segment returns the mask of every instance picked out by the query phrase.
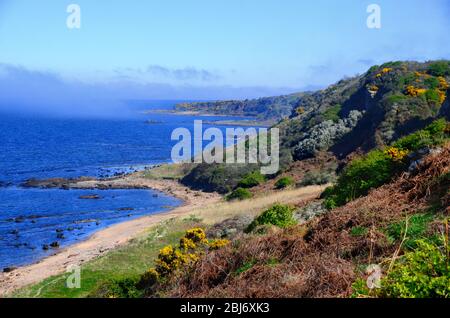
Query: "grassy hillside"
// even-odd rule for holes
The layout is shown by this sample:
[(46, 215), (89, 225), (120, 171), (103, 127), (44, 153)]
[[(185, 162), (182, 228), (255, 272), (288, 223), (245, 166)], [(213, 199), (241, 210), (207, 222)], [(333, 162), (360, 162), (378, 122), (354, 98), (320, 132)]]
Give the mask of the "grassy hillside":
[[(245, 231), (231, 237), (231, 241), (221, 241), (221, 247), (203, 250), (199, 240), (185, 251), (182, 246), (175, 256), (168, 258), (163, 249), (160, 253), (156, 262), (170, 267), (169, 272), (162, 272), (157, 266), (153, 276), (137, 289), (150, 297), (359, 297), (450, 297), (450, 257), (448, 215), (450, 203), (450, 146), (448, 142), (444, 147), (429, 155), (409, 174), (400, 176), (392, 182), (373, 191), (368, 195), (305, 223), (295, 225), (294, 208), (287, 205), (276, 205), (262, 213)], [(376, 267), (380, 268), (381, 278), (381, 288), (368, 289), (366, 282)], [(182, 262), (184, 255), (195, 255), (194, 259)]]
[[(150, 178), (175, 178), (194, 188), (230, 194), (220, 203), (193, 211), (191, 218), (163, 225), (165, 234), (152, 234), (128, 246), (84, 265), (88, 284), (79, 294), (65, 294), (62, 275), (51, 278), (40, 284), (26, 288), (18, 294), (31, 296), (172, 297), (450, 297), (450, 249), (449, 245), (450, 169), (450, 104), (449, 99), (450, 65), (448, 60), (424, 63), (396, 62), (373, 67), (362, 75), (341, 81), (322, 91), (302, 95), (292, 114), (277, 125), (281, 130), (282, 171), (275, 176), (261, 176), (256, 165), (197, 164), (193, 165), (162, 166), (145, 174)], [(379, 269), (381, 276), (380, 288), (368, 289), (367, 283)], [(319, 196), (318, 187), (302, 188), (307, 184), (330, 184)], [(115, 269), (111, 279), (105, 276), (108, 263)], [(130, 259), (123, 257), (129, 253)]]
[[(449, 85), (450, 81), (450, 61), (436, 61), (427, 63), (405, 62), (393, 62), (371, 67), (365, 74), (341, 81), (323, 90), (312, 93), (300, 94), (289, 118), (283, 120), (275, 126), (280, 128), (281, 148), (280, 152), (281, 172), (288, 170), (294, 162), (316, 157), (323, 152), (330, 152), (335, 158), (335, 162), (343, 164), (356, 153), (365, 153), (375, 148), (387, 145), (404, 136), (423, 128), (439, 117), (450, 119)], [(194, 168), (182, 181), (186, 185), (198, 189), (224, 193), (236, 188), (241, 179), (259, 167), (244, 165), (227, 165), (223, 164), (211, 165), (201, 164)], [(204, 103), (202, 107), (209, 108)]]

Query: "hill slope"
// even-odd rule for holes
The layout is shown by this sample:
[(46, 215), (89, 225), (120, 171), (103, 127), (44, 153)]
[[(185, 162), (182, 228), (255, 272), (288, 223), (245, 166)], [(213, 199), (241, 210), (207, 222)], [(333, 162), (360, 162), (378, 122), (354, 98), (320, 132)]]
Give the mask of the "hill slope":
[[(387, 145), (400, 138), (424, 127), (437, 118), (443, 117), (450, 118), (449, 84), (450, 80), (450, 61), (437, 61), (424, 63), (410, 62), (393, 62), (371, 67), (365, 74), (348, 79), (342, 80), (326, 89), (312, 93), (304, 93), (296, 95), (296, 101), (289, 117), (279, 122), (276, 127), (280, 128), (281, 155), (282, 171), (289, 169), (293, 162), (315, 157), (320, 153), (329, 152), (335, 157), (336, 162), (343, 161), (357, 153), (364, 153), (374, 148)], [(209, 165), (199, 164), (181, 182), (193, 188), (208, 191), (226, 192), (236, 187), (241, 178), (258, 168), (257, 166), (241, 165)], [(207, 108), (209, 104), (201, 104), (201, 107)], [(223, 107), (220, 111), (225, 112), (227, 108)]]
[(298, 93), (294, 94), (272, 97), (267, 97), (249, 100), (235, 100), (223, 101), (205, 102), (183, 103), (177, 104), (175, 108), (178, 111), (198, 111), (203, 113), (207, 113), (232, 116), (249, 116), (256, 117), (262, 120), (278, 120), (284, 118), (289, 117), (292, 111), (298, 104), (304, 93)]

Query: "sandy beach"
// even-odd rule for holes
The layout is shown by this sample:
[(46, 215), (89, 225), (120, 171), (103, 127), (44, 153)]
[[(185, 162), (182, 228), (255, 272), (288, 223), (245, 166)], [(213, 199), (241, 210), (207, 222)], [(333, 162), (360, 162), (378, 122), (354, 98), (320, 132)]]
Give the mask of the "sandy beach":
[(49, 277), (66, 271), (67, 267), (71, 265), (79, 265), (105, 253), (110, 250), (126, 244), (130, 240), (140, 235), (148, 228), (165, 220), (179, 216), (190, 215), (191, 211), (209, 204), (218, 203), (221, 199), (221, 195), (215, 194), (193, 191), (172, 180), (154, 180), (142, 177), (142, 173), (136, 173), (120, 178), (102, 181), (94, 180), (79, 182), (69, 185), (74, 188), (88, 189), (100, 187), (115, 188), (146, 188), (160, 191), (174, 196), (184, 201), (183, 205), (170, 211), (142, 217), (132, 220), (113, 225), (97, 232), (84, 241), (59, 250), (54, 254), (36, 263), (18, 268), (9, 273), (0, 273), (0, 297), (8, 294), (15, 290), (28, 285), (39, 282)]

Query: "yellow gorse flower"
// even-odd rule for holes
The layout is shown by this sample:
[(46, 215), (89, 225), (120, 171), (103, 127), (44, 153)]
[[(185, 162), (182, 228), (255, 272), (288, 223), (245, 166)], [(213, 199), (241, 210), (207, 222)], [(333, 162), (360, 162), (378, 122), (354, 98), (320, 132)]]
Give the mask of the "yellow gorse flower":
[(395, 147), (389, 147), (385, 149), (384, 153), (392, 159), (396, 161), (400, 161), (404, 159), (408, 154), (409, 152), (405, 150), (400, 149)]
[(414, 97), (416, 97), (425, 94), (427, 90), (426, 89), (418, 88), (415, 87), (411, 85), (409, 85), (408, 87), (407, 85), (406, 91), (407, 95)]
[(226, 246), (231, 243), (230, 242), (230, 241), (226, 239), (218, 239), (209, 243), (209, 249), (212, 250), (216, 250)]

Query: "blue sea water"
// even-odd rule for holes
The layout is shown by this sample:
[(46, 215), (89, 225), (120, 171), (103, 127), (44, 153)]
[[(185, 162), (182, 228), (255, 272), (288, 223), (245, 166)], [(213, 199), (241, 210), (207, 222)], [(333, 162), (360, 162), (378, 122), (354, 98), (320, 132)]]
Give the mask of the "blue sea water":
[[(61, 247), (67, 246), (88, 237), (94, 232), (109, 225), (145, 215), (162, 212), (180, 204), (180, 200), (155, 191), (143, 190), (83, 190), (37, 189), (22, 188), (21, 184), (26, 180), (32, 178), (71, 177), (87, 176), (104, 177), (123, 172), (138, 170), (150, 165), (170, 161), (171, 148), (176, 142), (169, 139), (174, 128), (183, 127), (193, 130), (193, 119), (203, 119), (209, 121), (238, 118), (183, 116), (164, 114), (141, 114), (137, 112), (135, 117), (123, 119), (73, 119), (21, 117), (2, 115), (0, 122), (0, 270), (5, 267), (29, 264), (54, 253), (55, 249), (43, 250), (43, 245), (58, 241)], [(79, 196), (96, 194), (101, 197), (97, 200), (82, 200)], [(216, 126), (223, 130), (227, 127)]]

